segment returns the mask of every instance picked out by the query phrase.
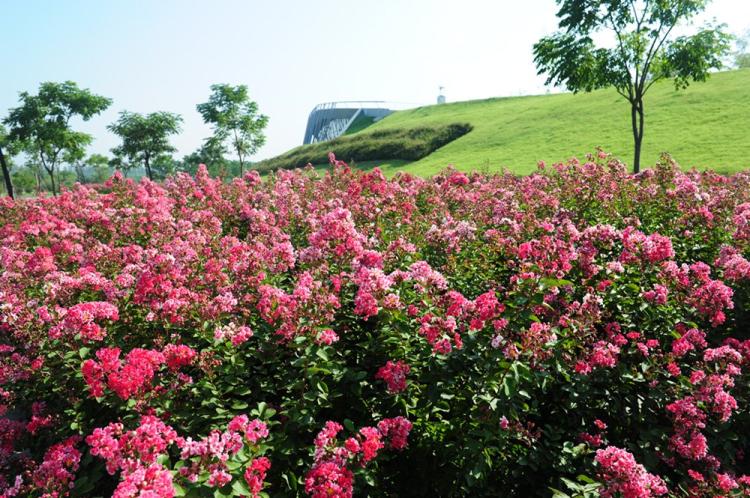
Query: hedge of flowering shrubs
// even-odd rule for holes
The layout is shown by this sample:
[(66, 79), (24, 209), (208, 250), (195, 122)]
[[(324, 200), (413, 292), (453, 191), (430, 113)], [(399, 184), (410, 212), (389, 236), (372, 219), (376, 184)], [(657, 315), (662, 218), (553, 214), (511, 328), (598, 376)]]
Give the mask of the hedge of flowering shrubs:
[(208, 177), (204, 166), (194, 178), (181, 174), (160, 184), (114, 177), (101, 187), (79, 186), (56, 197), (0, 202), (0, 497), (348, 496), (558, 496), (643, 498), (660, 496), (725, 497), (750, 495), (750, 384), (750, 174), (681, 173), (668, 159), (637, 176), (627, 175), (624, 166), (601, 152), (583, 161), (558, 164), (526, 177), (467, 175), (450, 169), (431, 179), (353, 171), (332, 157), (333, 171), (320, 179), (309, 171), (280, 172), (265, 182), (254, 171), (228, 184)]

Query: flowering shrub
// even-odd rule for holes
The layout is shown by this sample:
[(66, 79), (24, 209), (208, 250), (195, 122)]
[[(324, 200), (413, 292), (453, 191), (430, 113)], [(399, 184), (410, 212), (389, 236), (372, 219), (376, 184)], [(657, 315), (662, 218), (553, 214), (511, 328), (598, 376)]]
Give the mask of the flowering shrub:
[(210, 178), (202, 167), (195, 178), (180, 174), (160, 184), (114, 177), (101, 186), (78, 186), (55, 197), (0, 202), (0, 497), (355, 496), (482, 496), (725, 497), (750, 495), (748, 383), (750, 352), (750, 174), (681, 173), (668, 159), (635, 177), (603, 152), (580, 161), (557, 164), (529, 176), (465, 174), (450, 169), (426, 181), (403, 173), (388, 181), (379, 171), (356, 172), (332, 157), (333, 171), (320, 178), (310, 171), (283, 171), (264, 182), (254, 171), (227, 184)]

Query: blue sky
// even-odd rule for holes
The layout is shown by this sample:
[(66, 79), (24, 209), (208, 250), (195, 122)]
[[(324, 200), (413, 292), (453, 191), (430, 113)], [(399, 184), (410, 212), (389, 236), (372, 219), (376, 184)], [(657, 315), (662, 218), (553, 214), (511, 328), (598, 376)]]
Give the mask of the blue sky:
[[(420, 104), (433, 103), (442, 84), (449, 101), (544, 92), (543, 79), (535, 74), (531, 52), (532, 43), (556, 29), (555, 0), (381, 0), (375, 1), (341, 0), (290, 1), (94, 0), (3, 0), (0, 47), (4, 48), (0, 81), (0, 116), (16, 104), (19, 90), (35, 92), (40, 82), (72, 80), (115, 101), (109, 110), (79, 127), (96, 136), (90, 151), (106, 153), (118, 140), (105, 129), (121, 110), (148, 112), (160, 110), (180, 113), (184, 119), (183, 133), (173, 140), (180, 156), (195, 150), (210, 132), (194, 109), (196, 104), (207, 100), (212, 83), (246, 84), (262, 112), (270, 116), (266, 145), (255, 158), (273, 156), (301, 143), (308, 113), (315, 104), (335, 100), (383, 100)], [(750, 28), (750, 0), (714, 0), (698, 22), (711, 18), (727, 23), (730, 31), (738, 33)]]

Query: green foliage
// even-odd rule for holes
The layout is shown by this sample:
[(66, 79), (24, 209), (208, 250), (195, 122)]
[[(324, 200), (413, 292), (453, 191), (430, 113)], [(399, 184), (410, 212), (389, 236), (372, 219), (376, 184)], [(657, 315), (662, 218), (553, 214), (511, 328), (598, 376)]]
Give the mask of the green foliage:
[(109, 159), (108, 164), (109, 167), (114, 170), (119, 171), (126, 177), (130, 171), (137, 167), (137, 165), (130, 162), (126, 156), (119, 150), (113, 148), (113, 156)]
[(246, 158), (256, 153), (258, 149), (265, 143), (265, 136), (263, 132), (268, 122), (268, 117), (258, 113), (258, 104), (249, 98), (247, 85), (232, 86), (227, 84), (216, 84), (211, 86), (212, 93), (208, 102), (198, 104), (196, 108), (203, 118), (204, 122), (213, 126), (214, 135), (206, 141), (209, 148), (225, 151), (225, 145), (228, 141), (239, 160), (241, 173)]
[(199, 164), (206, 164), (209, 174), (213, 177), (236, 177), (241, 175), (241, 168), (239, 160), (230, 160), (225, 157), (224, 147), (215, 140), (210, 139), (205, 141), (201, 147), (194, 152), (183, 157), (178, 167), (179, 171), (186, 172), (192, 175), (196, 174)]
[(370, 161), (386, 159), (413, 160), (421, 159), (434, 151), (471, 131), (472, 126), (464, 123), (453, 123), (440, 126), (421, 126), (403, 129), (376, 130), (338, 137), (330, 141), (300, 146), (282, 155), (257, 163), (255, 169), (262, 172), (302, 167), (308, 164), (318, 164), (326, 162), (329, 152), (334, 152), (336, 156), (344, 160), (355, 158), (362, 161)]
[[(631, 104), (631, 119), (635, 145), (634, 172), (639, 171), (640, 153), (644, 120), (643, 96), (654, 83), (664, 78), (672, 78), (677, 88), (686, 88), (690, 81), (705, 81), (711, 69), (722, 67), (722, 59), (729, 51), (730, 36), (719, 27), (704, 27), (694, 34), (671, 39), (671, 33), (679, 23), (689, 20), (705, 8), (706, 0), (667, 0), (638, 3), (615, 0), (557, 0), (561, 6), (558, 13), (560, 32), (543, 38), (534, 45), (534, 58), (539, 74), (547, 74), (547, 84), (561, 85), (574, 92), (587, 91), (611, 86)], [(598, 47), (591, 37), (602, 30), (609, 33), (617, 39), (613, 48)]]
[[(112, 149), (116, 159), (113, 165), (118, 169), (130, 169), (135, 164), (141, 164), (145, 167), (148, 177), (153, 180), (152, 161), (159, 164), (161, 157), (176, 150), (169, 142), (169, 136), (179, 133), (181, 129), (182, 118), (177, 114), (161, 111), (143, 115), (126, 111), (122, 111), (118, 120), (107, 128), (122, 139), (122, 144)], [(161, 169), (157, 167), (157, 175), (162, 173)]]
[(8, 133), (8, 130), (0, 122), (0, 147), (6, 155), (6, 160), (10, 165), (11, 158), (21, 152), (23, 144), (17, 141), (12, 140)]
[(36, 191), (37, 183), (37, 178), (34, 169), (27, 166), (22, 167), (17, 167), (12, 170), (11, 175), (12, 181), (16, 195), (30, 194)]
[(88, 180), (94, 183), (101, 183), (105, 181), (110, 177), (111, 173), (109, 166), (109, 159), (103, 155), (94, 153), (90, 155), (86, 160), (84, 164)]
[(162, 180), (175, 173), (179, 170), (180, 163), (170, 155), (165, 154), (154, 157), (151, 167), (152, 173), (155, 179)]
[(57, 192), (55, 173), (64, 155), (80, 155), (84, 149), (93, 139), (89, 134), (75, 131), (70, 127), (70, 120), (76, 116), (86, 121), (108, 108), (111, 103), (111, 99), (94, 94), (87, 89), (80, 89), (75, 82), (67, 81), (62, 83), (46, 82), (41, 84), (37, 96), (24, 92), (19, 93), (21, 106), (11, 109), (4, 121), (10, 128), (9, 136), (11, 140), (23, 143), (29, 153), (35, 155), (49, 175), (53, 194)]

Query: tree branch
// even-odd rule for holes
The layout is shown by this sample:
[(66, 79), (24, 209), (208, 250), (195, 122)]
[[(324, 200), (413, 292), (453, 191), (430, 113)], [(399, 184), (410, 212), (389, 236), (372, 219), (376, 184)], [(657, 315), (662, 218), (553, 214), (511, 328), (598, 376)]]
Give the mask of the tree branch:
[[(632, 83), (633, 77), (629, 67), (628, 67), (626, 54), (622, 37), (621, 33), (619, 29), (613, 19), (611, 9), (608, 13), (608, 17), (611, 24), (612, 28), (616, 35), (618, 40), (618, 45), (622, 59), (622, 64), (628, 75), (628, 93), (631, 99), (633, 94), (632, 87)], [(621, 93), (618, 88), (618, 92), (625, 97), (625, 95)]]
[[(640, 84), (641, 90), (641, 94), (645, 94), (648, 88), (650, 88), (655, 81), (661, 79), (661, 77), (657, 77), (653, 79), (651, 83), (644, 89), (643, 86), (645, 83), (647, 74), (651, 64), (653, 61), (652, 57), (658, 53), (662, 46), (669, 36), (672, 30), (676, 24), (676, 22), (672, 24), (662, 38), (661, 38), (652, 55), (647, 59), (644, 70), (644, 75)], [(659, 32), (661, 29), (661, 24), (660, 26)]]

